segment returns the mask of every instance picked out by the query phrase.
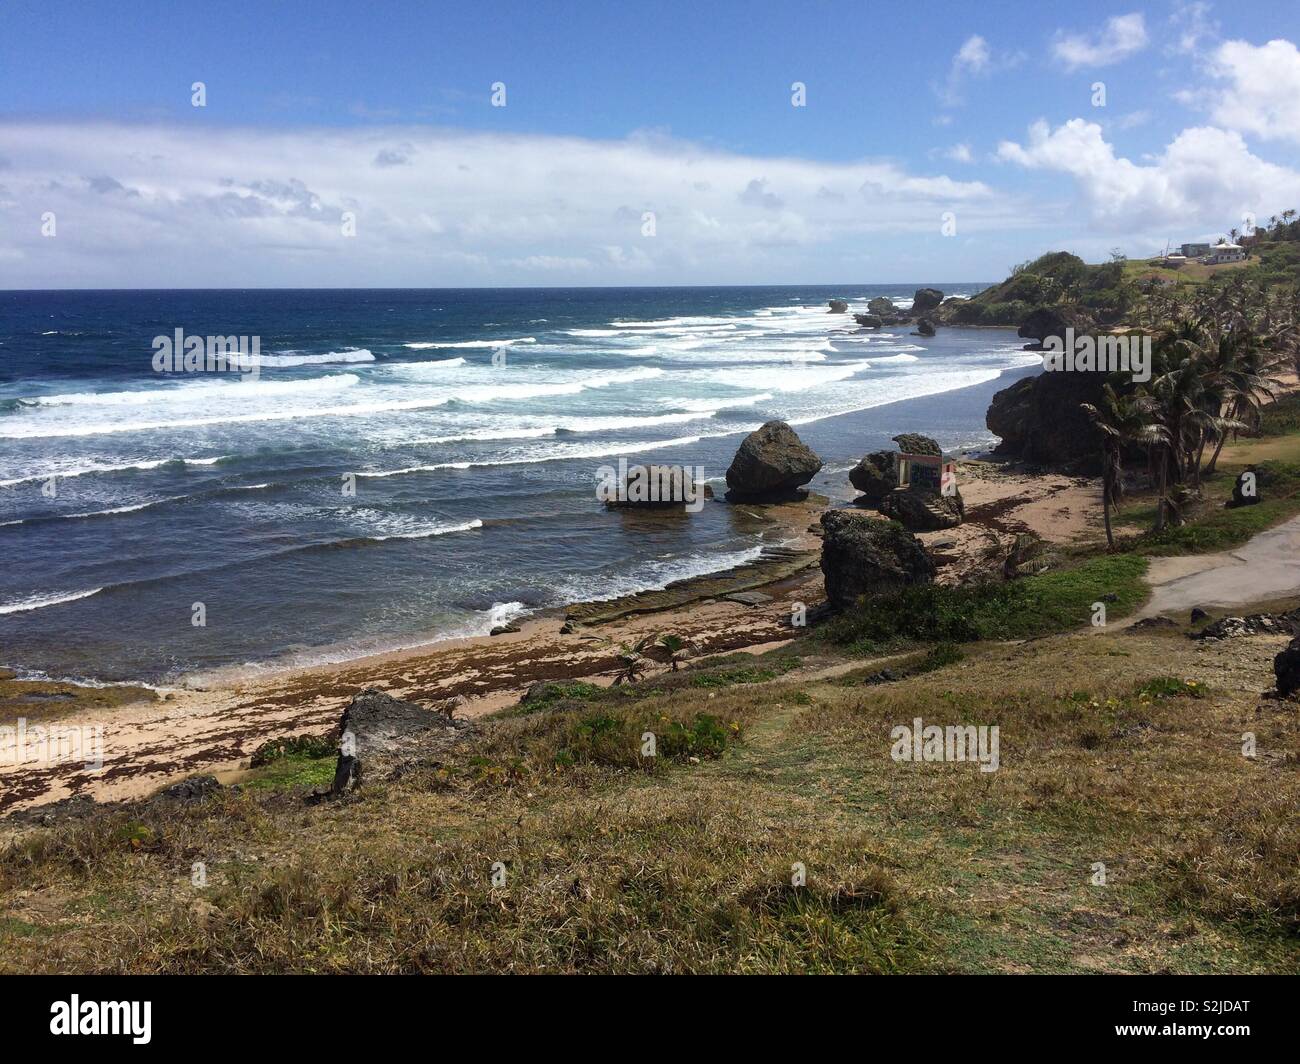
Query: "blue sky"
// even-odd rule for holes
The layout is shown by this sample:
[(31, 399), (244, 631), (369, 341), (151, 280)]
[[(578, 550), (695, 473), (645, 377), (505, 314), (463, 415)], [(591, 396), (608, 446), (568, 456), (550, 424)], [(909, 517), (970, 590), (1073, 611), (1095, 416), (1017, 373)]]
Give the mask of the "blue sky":
[[(0, 16), (0, 286), (813, 283), (997, 279), (1013, 263), (1061, 246), (1098, 259), (1114, 247), (1145, 255), (1168, 239), (1204, 238), (1300, 202), (1300, 6), (1256, 3), (901, 4), (687, 3), (138, 4), (4, 3)], [(205, 83), (205, 107), (192, 107), (191, 84)], [(806, 106), (792, 107), (792, 83), (806, 85)], [(491, 106), (494, 82), (506, 85), (506, 106)]]

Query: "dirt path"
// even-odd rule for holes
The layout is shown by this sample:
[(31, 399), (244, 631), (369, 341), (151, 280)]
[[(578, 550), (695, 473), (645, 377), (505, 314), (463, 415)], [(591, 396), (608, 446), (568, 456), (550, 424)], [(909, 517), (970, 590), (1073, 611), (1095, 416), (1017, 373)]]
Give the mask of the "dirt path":
[(1194, 606), (1235, 606), (1282, 597), (1300, 590), (1300, 518), (1293, 519), (1257, 535), (1239, 549), (1214, 554), (1152, 559), (1146, 578), (1153, 588), (1151, 598), (1134, 619), (1165, 613), (1189, 610)]

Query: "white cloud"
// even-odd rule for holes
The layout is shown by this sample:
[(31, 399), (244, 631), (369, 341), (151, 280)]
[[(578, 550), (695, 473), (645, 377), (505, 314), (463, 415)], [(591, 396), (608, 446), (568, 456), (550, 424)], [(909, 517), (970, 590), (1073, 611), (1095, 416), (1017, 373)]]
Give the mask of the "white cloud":
[[(436, 285), (589, 283), (610, 268), (635, 272), (639, 281), (672, 283), (860, 276), (864, 236), (894, 235), (903, 247), (911, 234), (938, 234), (941, 212), (960, 209), (964, 231), (1034, 225), (1021, 208), (978, 181), (915, 174), (891, 161), (828, 162), (735, 154), (648, 134), (608, 142), (569, 137), (504, 135), (412, 127), (319, 128), (283, 131), (210, 127), (0, 122), (0, 158), (7, 160), (0, 197), (0, 287), (324, 285)], [(41, 215), (56, 213), (57, 237), (41, 237)], [(656, 212), (655, 236), (642, 236), (642, 211)], [(342, 235), (343, 212), (355, 214), (356, 236)]]
[(1058, 33), (1053, 43), (1053, 51), (1056, 58), (1065, 64), (1067, 70), (1075, 70), (1084, 67), (1096, 67), (1114, 64), (1142, 50), (1149, 42), (1143, 14), (1133, 13), (1109, 18), (1100, 33), (1093, 35)]
[(1268, 139), (1284, 139), (1300, 141), (1300, 52), (1291, 41), (1276, 39), (1257, 47), (1239, 40), (1225, 42), (1215, 51), (1209, 71), (1229, 84), (1216, 91), (1203, 93), (1202, 100), (1210, 105), (1213, 119), (1218, 124)]
[(969, 164), (975, 160), (969, 144), (963, 143), (959, 143), (951, 147), (944, 153), (946, 157), (953, 161)]
[[(997, 70), (1015, 67), (1024, 59), (1023, 53), (1012, 53), (995, 55), (986, 39), (979, 35), (972, 35), (965, 40), (953, 57), (945, 81), (931, 86), (944, 106), (955, 107), (963, 103), (963, 92), (965, 84), (970, 78), (987, 76)], [(937, 124), (947, 124), (938, 120)]]
[(1218, 34), (1219, 24), (1209, 16), (1211, 5), (1201, 0), (1193, 0), (1193, 2), (1176, 4), (1169, 21), (1173, 29), (1173, 37), (1165, 49), (1169, 52), (1188, 55), (1199, 52), (1203, 41)]
[(1053, 130), (1043, 121), (1031, 127), (1027, 145), (1004, 141), (997, 152), (1000, 158), (1031, 169), (1061, 172), (1073, 176), (1095, 224), (1120, 232), (1137, 225), (1178, 225), (1181, 230), (1231, 227), (1247, 212), (1263, 217), (1300, 202), (1300, 174), (1253, 156), (1238, 133), (1210, 127), (1187, 128), (1145, 166), (1116, 155), (1097, 124), (1074, 118)]
[(956, 54), (953, 61), (954, 69), (965, 70), (978, 74), (987, 70), (991, 61), (991, 53), (986, 40), (978, 35), (973, 35), (966, 40)]

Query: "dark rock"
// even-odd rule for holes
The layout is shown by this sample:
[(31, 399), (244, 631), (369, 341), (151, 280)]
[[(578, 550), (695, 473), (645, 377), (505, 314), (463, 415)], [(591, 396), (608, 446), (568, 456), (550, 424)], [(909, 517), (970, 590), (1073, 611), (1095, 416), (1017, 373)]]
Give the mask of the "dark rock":
[(600, 499), (611, 509), (647, 509), (690, 508), (701, 501), (712, 497), (712, 489), (708, 484), (695, 482), (692, 469), (684, 466), (651, 464), (630, 466), (622, 483), (602, 480), (598, 490)]
[(838, 299), (831, 299), (829, 302), (829, 309), (831, 313), (846, 313), (849, 305), (846, 301)]
[(878, 503), (878, 509), (883, 515), (896, 521), (910, 532), (927, 532), (944, 530), (956, 527), (963, 522), (963, 506), (959, 496), (947, 496), (924, 490), (896, 490), (884, 496)]
[(907, 454), (922, 455), (942, 456), (942, 450), (937, 442), (932, 438), (916, 433), (903, 433), (891, 438), (898, 446), (900, 451)]
[(1194, 607), (1191, 612), (1190, 617), (1190, 623), (1195, 624), (1202, 620), (1208, 619), (1209, 615), (1207, 612), (1199, 607)]
[(378, 689), (369, 688), (356, 695), (343, 712), (338, 727), (340, 738), (338, 759), (331, 793), (337, 795), (360, 785), (364, 769), (366, 779), (380, 778), (396, 770), (403, 762), (412, 760), (431, 745), (443, 744), (456, 737), (463, 724), (415, 703), (399, 700)]
[(1274, 669), (1278, 694), (1285, 697), (1289, 696), (1300, 690), (1300, 637), (1291, 640), (1287, 647), (1277, 654), (1274, 660)]
[(161, 797), (182, 801), (189, 801), (205, 797), (221, 789), (222, 785), (213, 775), (201, 774), (188, 777), (163, 789), (160, 793)]
[(867, 454), (849, 473), (849, 478), (853, 487), (863, 494), (868, 502), (875, 503), (898, 486), (898, 477), (895, 453), (890, 451), (878, 451)]
[(510, 624), (504, 624), (492, 628), (489, 633), (489, 636), (494, 636), (519, 633), (521, 630), (518, 625)]
[(933, 337), (936, 332), (935, 325), (929, 319), (923, 318), (918, 321), (915, 335), (923, 337)]
[(1230, 508), (1252, 505), (1259, 503), (1258, 482), (1259, 475), (1257, 469), (1252, 465), (1238, 475), (1234, 484), (1231, 502), (1226, 505)]
[(866, 685), (878, 685), (888, 683), (895, 682), (900, 678), (891, 670), (887, 668), (866, 676), (862, 682)]
[(783, 421), (770, 421), (752, 433), (743, 441), (726, 473), (726, 481), (732, 493), (741, 498), (771, 498), (789, 495), (810, 481), (822, 466), (820, 458), (802, 442), (796, 433)]
[(1080, 331), (1089, 327), (1087, 320), (1067, 308), (1049, 307), (1039, 307), (1030, 313), (1019, 326), (1017, 336), (1031, 340), (1031, 349), (1040, 349), (1048, 336), (1056, 336), (1064, 341), (1066, 330), (1070, 328)]
[(1090, 472), (1099, 465), (1100, 446), (1097, 431), (1081, 407), (1080, 403), (1100, 404), (1105, 375), (1098, 373), (1045, 372), (1037, 376), (1022, 379), (995, 394), (986, 415), (986, 426), (1002, 440), (994, 453), (1017, 456), (1030, 462), (1051, 466), (1067, 466)]
[(821, 517), (824, 534), (821, 560), (828, 600), (835, 608), (844, 609), (854, 606), (862, 597), (888, 593), (909, 585), (929, 583), (934, 579), (935, 567), (919, 540), (896, 522), (880, 520), (859, 512), (844, 510), (830, 510)]
[(890, 317), (888, 318), (897, 317), (897, 309), (891, 300), (886, 297), (875, 297), (868, 302), (867, 307), (868, 311), (872, 314), (883, 318)]
[(1165, 616), (1158, 615), (1139, 620), (1129, 626), (1128, 631), (1138, 631), (1152, 629), (1158, 629), (1179, 628), (1178, 622)]
[(922, 288), (915, 291), (912, 307), (909, 313), (914, 318), (919, 318), (927, 316), (943, 302), (944, 294), (941, 290), (930, 288)]
[(855, 320), (860, 326), (868, 328), (879, 328), (883, 326), (884, 320), (881, 316), (874, 314), (864, 314), (858, 313), (853, 315)]

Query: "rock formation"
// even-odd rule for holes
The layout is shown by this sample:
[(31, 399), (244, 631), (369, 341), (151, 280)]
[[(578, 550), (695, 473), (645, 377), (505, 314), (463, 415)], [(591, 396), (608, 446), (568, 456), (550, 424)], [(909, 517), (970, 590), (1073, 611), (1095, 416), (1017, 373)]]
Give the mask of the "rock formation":
[(933, 337), (936, 333), (936, 326), (927, 318), (922, 318), (917, 323), (916, 335), (924, 337)]
[(445, 748), (469, 728), (468, 722), (451, 719), (450, 715), (397, 699), (376, 688), (369, 688), (356, 695), (345, 709), (338, 726), (340, 738), (338, 759), (331, 794), (339, 794), (360, 786), (363, 774), (371, 780), (389, 775), (405, 763), (416, 760), (432, 751)]
[(883, 326), (885, 319), (875, 313), (863, 314), (854, 314), (855, 321), (861, 326), (865, 328), (879, 328)]
[(937, 309), (944, 299), (944, 292), (931, 288), (921, 288), (916, 290), (909, 313), (914, 318), (919, 318), (927, 316), (933, 311)]
[(737, 497), (756, 499), (786, 497), (809, 482), (821, 468), (821, 460), (785, 422), (771, 421), (754, 431), (743, 441), (726, 473), (726, 480), (731, 494)]
[(875, 297), (868, 302), (867, 307), (868, 311), (872, 314), (884, 318), (889, 317), (893, 317), (897, 315), (897, 309), (891, 300), (885, 297)]
[(908, 585), (931, 583), (936, 569), (920, 541), (895, 522), (877, 519), (860, 512), (845, 510), (831, 510), (822, 515), (823, 541), (821, 563), (828, 600), (837, 609), (851, 608), (863, 597), (890, 593)]
[(1106, 375), (1094, 373), (1045, 372), (1037, 376), (1024, 378), (994, 395), (986, 415), (986, 426), (1002, 440), (994, 453), (1014, 456), (1039, 464), (1078, 468), (1081, 472), (1095, 469), (1100, 460), (1100, 446), (1096, 428), (1081, 408), (1080, 403), (1099, 404)]
[(626, 470), (626, 476), (621, 484), (602, 481), (600, 488), (600, 497), (607, 507), (617, 509), (632, 508), (639, 509), (690, 508), (701, 501), (712, 497), (712, 490), (707, 484), (696, 482), (691, 468), (679, 465), (652, 465), (633, 465)]
[(834, 313), (846, 313), (849, 305), (846, 301), (838, 299), (831, 299), (829, 302), (829, 312)]
[(878, 503), (880, 499), (897, 487), (897, 474), (895, 453), (890, 451), (878, 451), (867, 454), (849, 473), (850, 482), (864, 497), (860, 502)]

